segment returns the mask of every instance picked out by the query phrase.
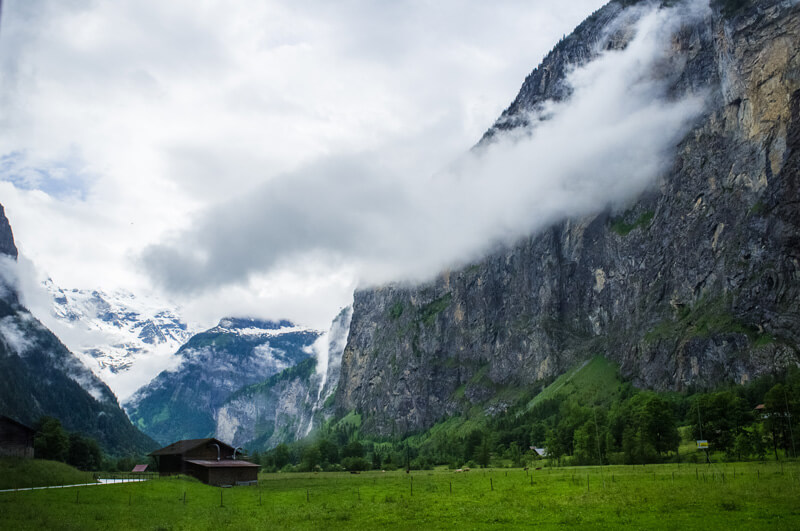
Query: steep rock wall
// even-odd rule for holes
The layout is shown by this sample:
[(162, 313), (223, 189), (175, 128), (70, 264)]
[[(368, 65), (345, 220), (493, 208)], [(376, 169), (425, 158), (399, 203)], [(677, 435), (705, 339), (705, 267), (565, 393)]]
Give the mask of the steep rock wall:
[(216, 412), (216, 436), (235, 445), (247, 444), (250, 449), (268, 449), (284, 443), (300, 439), (332, 415), (332, 405), (329, 400), (338, 383), (342, 356), (353, 310), (348, 306), (334, 319), (329, 332), (317, 341), (326, 342), (315, 349), (319, 356), (321, 349), (325, 351), (326, 364), (314, 357), (303, 361), (259, 383), (245, 387), (230, 396)]
[[(619, 363), (624, 374), (640, 386), (677, 390), (739, 381), (798, 362), (800, 303), (798, 152), (800, 145), (800, 10), (793, 1), (759, 0), (729, 17), (718, 9), (702, 23), (684, 27), (673, 39), (674, 93), (707, 91), (710, 103), (704, 116), (676, 147), (673, 164), (657, 185), (624, 211), (603, 210), (582, 219), (567, 219), (459, 271), (443, 272), (435, 281), (418, 286), (394, 285), (358, 291), (336, 398), (338, 411), (356, 410), (364, 416), (363, 430), (384, 435), (399, 435), (430, 426), (437, 419), (483, 405), (504, 388), (531, 386), (598, 352)], [(626, 35), (602, 30), (621, 9), (615, 1), (599, 11), (557, 47), (526, 80), (518, 97), (478, 146), (507, 129), (527, 124), (527, 111), (546, 100), (568, 97), (562, 75), (570, 66), (590, 59), (594, 49), (624, 47)], [(505, 407), (495, 400), (490, 407)]]

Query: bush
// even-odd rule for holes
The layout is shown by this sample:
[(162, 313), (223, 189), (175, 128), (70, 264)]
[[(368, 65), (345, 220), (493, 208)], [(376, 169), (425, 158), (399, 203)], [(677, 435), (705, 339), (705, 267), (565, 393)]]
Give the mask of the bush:
[(433, 463), (429, 460), (423, 457), (419, 457), (412, 460), (410, 464), (410, 468), (414, 470), (429, 470), (433, 469)]
[(624, 452), (608, 452), (606, 455), (607, 464), (614, 465), (620, 465), (625, 464), (625, 456)]
[(367, 460), (361, 457), (347, 457), (342, 460), (342, 465), (346, 469), (350, 471), (368, 471), (371, 467), (371, 463)]

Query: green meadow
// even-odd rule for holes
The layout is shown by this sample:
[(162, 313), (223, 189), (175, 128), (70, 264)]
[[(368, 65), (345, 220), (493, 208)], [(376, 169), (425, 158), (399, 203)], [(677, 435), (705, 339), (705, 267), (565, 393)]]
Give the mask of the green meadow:
[(0, 458), (0, 490), (16, 488), (36, 487), (50, 485), (65, 485), (91, 483), (95, 480), (93, 473), (80, 471), (73, 467), (64, 463), (54, 461), (39, 459), (11, 458)]
[(0, 493), (0, 529), (318, 529), (341, 528), (441, 529), (446, 528), (475, 529), (494, 527), (547, 527), (698, 529), (800, 529), (800, 465), (796, 462), (774, 462), (700, 465), (678, 464), (559, 468), (536, 470), (510, 469), (480, 469), (463, 472), (444, 470), (413, 472), (318, 473), (262, 474), (258, 487), (215, 488), (184, 477), (163, 478), (140, 483)]

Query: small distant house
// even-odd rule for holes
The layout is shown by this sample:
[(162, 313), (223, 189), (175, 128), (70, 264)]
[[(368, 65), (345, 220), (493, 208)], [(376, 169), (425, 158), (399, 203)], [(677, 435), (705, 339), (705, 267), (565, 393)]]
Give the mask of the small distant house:
[(545, 457), (547, 456), (547, 452), (545, 448), (539, 448), (534, 446), (530, 446), (530, 449), (534, 451), (537, 455), (541, 457)]
[(132, 470), (133, 473), (143, 473), (147, 471), (148, 465), (146, 464), (136, 464)]
[(257, 483), (258, 465), (236, 458), (237, 449), (215, 438), (182, 440), (155, 451), (150, 454), (156, 461), (160, 475), (187, 474), (195, 477), (206, 484), (218, 486), (252, 484)]
[(33, 458), (34, 454), (34, 440), (35, 430), (17, 421), (6, 416), (0, 416), (0, 456), (9, 456), (29, 458)]

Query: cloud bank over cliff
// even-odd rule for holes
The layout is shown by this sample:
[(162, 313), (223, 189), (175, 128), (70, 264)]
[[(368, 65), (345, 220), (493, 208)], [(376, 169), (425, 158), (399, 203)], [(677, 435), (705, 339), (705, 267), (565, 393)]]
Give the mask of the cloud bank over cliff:
[(174, 233), (144, 251), (141, 261), (154, 279), (169, 290), (201, 292), (229, 284), (241, 285), (257, 277), (305, 268), (320, 275), (339, 274), (368, 284), (400, 279), (423, 280), (443, 269), (476, 258), (499, 243), (509, 243), (560, 218), (597, 211), (611, 204), (622, 204), (656, 183), (681, 136), (702, 110), (703, 94), (683, 94), (677, 99), (666, 96), (675, 72), (670, 40), (686, 17), (703, 17), (708, 9), (706, 2), (693, 2), (677, 8), (657, 9), (651, 5), (629, 13), (618, 25), (633, 24), (634, 37), (622, 51), (603, 51), (591, 62), (568, 73), (572, 94), (566, 102), (548, 104), (528, 117), (533, 126), (504, 135), (487, 147), (470, 152), (434, 175), (414, 172), (414, 164), (396, 164), (378, 151), (366, 151), (352, 155), (326, 158), (286, 174), (196, 215), (189, 229)]
[[(246, 0), (236, 2), (176, 0), (10, 0), (3, 3), (0, 38), (0, 191), (22, 252), (61, 287), (146, 290), (151, 282), (135, 265), (143, 247), (155, 243), (216, 215), (219, 222), (250, 227), (228, 210), (246, 196), (263, 194), (269, 183), (320, 168), (344, 172), (357, 165), (360, 173), (391, 170), (401, 175), (430, 175), (468, 148), (502, 110), (528, 72), (556, 41), (606, 0), (575, 0), (566, 4), (547, 0), (463, 0), (375, 2), (371, 0), (324, 1)], [(203, 294), (173, 292), (196, 310), (197, 318), (211, 325), (226, 314), (286, 317), (324, 327), (352, 292), (357, 264), (331, 268), (327, 257), (254, 274), (220, 274), (227, 285), (214, 287), (215, 275), (201, 280)], [(275, 184), (290, 198), (300, 195), (308, 211), (346, 197), (311, 197), (332, 192), (326, 187), (300, 194), (301, 184)], [(248, 262), (250, 272), (271, 261), (262, 256), (231, 258)], [(259, 248), (260, 233), (235, 235), (237, 239)], [(290, 237), (292, 218), (268, 229)], [(341, 195), (347, 197), (366, 184), (353, 178)], [(197, 253), (216, 252), (209, 240)], [(201, 272), (193, 267), (186, 278), (199, 278)]]

